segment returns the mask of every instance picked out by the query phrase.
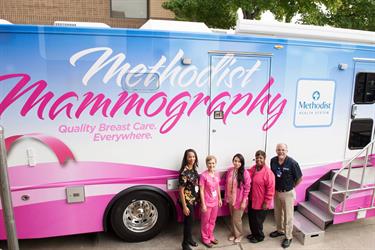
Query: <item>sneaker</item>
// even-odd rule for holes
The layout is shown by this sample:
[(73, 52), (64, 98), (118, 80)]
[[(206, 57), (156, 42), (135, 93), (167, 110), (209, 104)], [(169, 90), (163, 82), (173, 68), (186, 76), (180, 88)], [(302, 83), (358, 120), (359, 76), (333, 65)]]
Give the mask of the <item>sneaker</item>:
[(276, 231), (270, 233), (270, 237), (273, 238), (285, 235), (285, 234), (276, 230)]
[(217, 239), (215, 239), (211, 241), (212, 244), (217, 245), (219, 243)]
[(284, 239), (281, 245), (283, 248), (288, 248), (290, 245), (292, 241), (292, 239)]
[(250, 234), (245, 237), (249, 240), (251, 240), (254, 236), (252, 234)]
[(231, 241), (235, 240), (235, 236), (232, 235), (228, 237), (228, 240)]

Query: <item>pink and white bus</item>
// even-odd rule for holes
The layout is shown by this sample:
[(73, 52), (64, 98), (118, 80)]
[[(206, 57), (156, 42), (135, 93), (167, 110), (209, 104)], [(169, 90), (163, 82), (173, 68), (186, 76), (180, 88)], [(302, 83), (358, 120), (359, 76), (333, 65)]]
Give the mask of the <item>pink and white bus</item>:
[[(181, 211), (177, 203), (177, 179), (183, 151), (193, 147), (199, 154), (201, 172), (205, 169), (203, 160), (209, 153), (217, 156), (219, 169), (224, 172), (230, 164), (232, 156), (238, 152), (243, 152), (250, 167), (255, 150), (263, 149), (272, 157), (277, 142), (287, 142), (290, 154), (301, 164), (305, 179), (297, 191), (297, 204), (305, 202), (310, 198), (305, 194), (333, 169), (338, 169), (374, 139), (375, 97), (375, 36), (372, 32), (315, 29), (309, 30), (309, 26), (287, 27), (287, 33), (280, 28), (268, 26), (262, 30), (252, 29), (254, 22), (240, 20), (236, 31), (231, 33), (162, 31), (150, 30), (13, 25), (9, 24), (0, 25), (0, 123), (5, 128), (9, 175), (18, 236), (22, 239), (48, 237), (102, 231), (112, 228), (119, 237), (128, 241), (142, 241), (154, 237), (170, 220), (181, 218)], [(0, 239), (6, 238), (5, 229), (0, 226)], [(365, 217), (375, 216), (374, 209), (369, 209)], [(372, 150), (369, 155), (370, 162), (375, 162)], [(227, 210), (225, 206), (219, 213), (224, 216)]]

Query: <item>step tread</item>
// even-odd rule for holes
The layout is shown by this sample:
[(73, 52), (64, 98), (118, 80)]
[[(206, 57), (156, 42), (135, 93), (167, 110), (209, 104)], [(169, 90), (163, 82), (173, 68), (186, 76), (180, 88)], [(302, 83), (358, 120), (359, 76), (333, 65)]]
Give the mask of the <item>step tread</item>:
[[(328, 195), (327, 195), (321, 191), (317, 190), (318, 191), (310, 191), (309, 194), (314, 196), (323, 201), (327, 204), (329, 199)], [(331, 204), (332, 208), (336, 208), (340, 203), (334, 199), (333, 198)]]
[(333, 220), (333, 216), (332, 214), (325, 211), (324, 211), (317, 206), (313, 203), (309, 201), (306, 201), (299, 204), (299, 205), (303, 207), (307, 210), (314, 214), (316, 216), (321, 220), (327, 223), (327, 222), (331, 222)]
[[(334, 186), (334, 190), (337, 191), (341, 191), (345, 190), (345, 187), (342, 185), (336, 182), (335, 182)], [(331, 187), (332, 180), (324, 180), (319, 182), (329, 187)]]
[(324, 233), (324, 230), (321, 229), (308, 219), (300, 213), (297, 211), (295, 212), (294, 213), (294, 226), (305, 235), (318, 234)]

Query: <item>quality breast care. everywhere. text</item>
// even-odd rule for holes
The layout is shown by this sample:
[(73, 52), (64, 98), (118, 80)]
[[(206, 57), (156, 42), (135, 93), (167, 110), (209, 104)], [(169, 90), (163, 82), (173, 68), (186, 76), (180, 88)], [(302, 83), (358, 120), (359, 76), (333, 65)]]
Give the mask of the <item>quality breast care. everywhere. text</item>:
[(104, 123), (96, 124), (89, 124), (85, 123), (77, 125), (70, 125), (62, 124), (58, 127), (58, 131), (63, 134), (89, 134), (94, 142), (107, 141), (114, 141), (116, 142), (124, 140), (147, 140), (152, 139), (152, 132), (157, 128), (155, 124), (149, 123), (133, 122), (135, 123), (113, 124)]

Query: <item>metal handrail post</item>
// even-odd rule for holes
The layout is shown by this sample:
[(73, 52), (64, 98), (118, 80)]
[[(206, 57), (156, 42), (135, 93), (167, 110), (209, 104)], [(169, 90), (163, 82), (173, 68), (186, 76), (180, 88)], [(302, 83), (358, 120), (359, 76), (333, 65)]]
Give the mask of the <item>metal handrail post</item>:
[(17, 237), (16, 228), (13, 211), (13, 207), (12, 202), (10, 189), (9, 185), (7, 161), (6, 157), (7, 155), (5, 144), (4, 130), (2, 126), (0, 126), (0, 186), (1, 186), (0, 190), (1, 202), (3, 210), (3, 216), (6, 228), (8, 249), (13, 250), (19, 250), (18, 240)]
[[(370, 151), (373, 158), (373, 152), (375, 148), (375, 139), (374, 137), (372, 141), (371, 141), (359, 152), (347, 163), (340, 168), (332, 177), (331, 186), (328, 199), (328, 209), (331, 214), (336, 215), (340, 215), (355, 212), (362, 211), (366, 211), (375, 208), (375, 186), (370, 185), (364, 185), (364, 181), (367, 167), (370, 156)], [(371, 190), (373, 191), (371, 199), (371, 203), (369, 207), (363, 208), (354, 209), (346, 211), (346, 204), (348, 193), (364, 191), (365, 190)], [(350, 178), (353, 161), (362, 155), (366, 150), (365, 163), (363, 166), (361, 179), (361, 183), (359, 188), (350, 188), (350, 182), (349, 178)], [(348, 170), (347, 174), (347, 178), (343, 190), (334, 191), (334, 187), (335, 185), (336, 179), (341, 172), (346, 169)], [(340, 212), (333, 210), (331, 206), (334, 193), (335, 194), (339, 194), (341, 193), (345, 194), (344, 198), (342, 202), (342, 208)], [(374, 182), (375, 185), (375, 179)]]
[(369, 148), (367, 148), (365, 157), (365, 161), (363, 167), (361, 179), (360, 187), (363, 187), (365, 177), (367, 165), (368, 165), (369, 152)]

